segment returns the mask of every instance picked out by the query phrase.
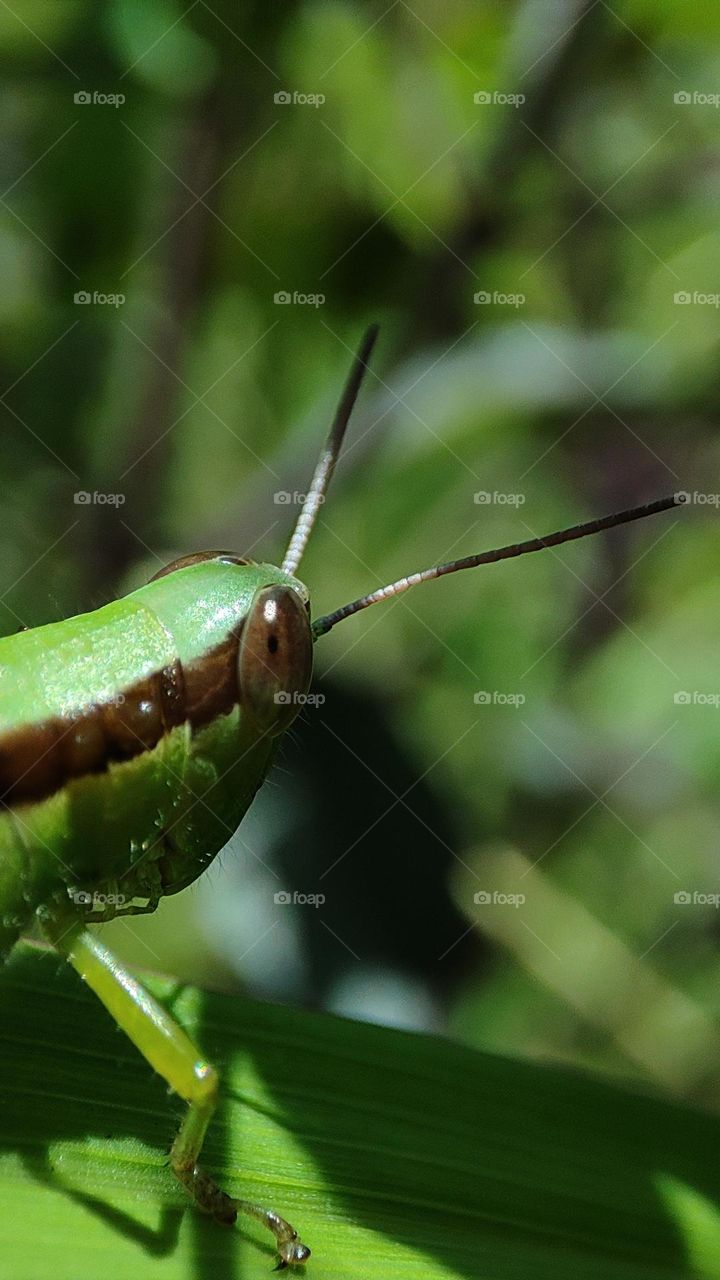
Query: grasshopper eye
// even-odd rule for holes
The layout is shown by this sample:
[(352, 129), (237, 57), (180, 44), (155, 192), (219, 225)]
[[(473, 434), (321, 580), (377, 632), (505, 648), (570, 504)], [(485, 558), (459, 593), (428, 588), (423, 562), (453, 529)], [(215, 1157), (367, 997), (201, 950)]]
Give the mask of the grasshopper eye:
[(313, 643), (308, 613), (297, 592), (288, 586), (276, 585), (262, 588), (255, 593), (241, 637), (238, 658), (238, 676), (241, 704), (259, 728), (274, 736), (285, 730), (301, 709), (303, 696), (309, 687), (312, 671)]
[(220, 550), (208, 550), (185, 555), (174, 560), (153, 575), (148, 581), (153, 582), (176, 571), (198, 563), (210, 560), (219, 560), (225, 563), (232, 563), (240, 565), (253, 564), (251, 560), (238, 556), (233, 553)]

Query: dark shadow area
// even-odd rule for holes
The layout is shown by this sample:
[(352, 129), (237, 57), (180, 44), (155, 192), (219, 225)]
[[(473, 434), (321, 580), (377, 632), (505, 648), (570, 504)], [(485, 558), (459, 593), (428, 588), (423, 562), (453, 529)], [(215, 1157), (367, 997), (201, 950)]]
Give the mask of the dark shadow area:
[[(295, 908), (309, 971), (309, 1005), (322, 1006), (339, 977), (357, 967), (357, 963), (400, 972), (421, 981), (444, 1009), (462, 978), (490, 952), (478, 931), (467, 932), (467, 921), (451, 898), (451, 877), (462, 846), (460, 831), (449, 809), (391, 726), (391, 698), (384, 703), (339, 682), (320, 679), (312, 686), (326, 698), (321, 706), (307, 710), (283, 744), (273, 780), (287, 790), (290, 771), (293, 791), (304, 798), (299, 812), (289, 804), (283, 806), (283, 832), (272, 852), (272, 864), (286, 890), (325, 895), (321, 909)], [(229, 877), (235, 874), (231, 859), (226, 859), (224, 869)]]

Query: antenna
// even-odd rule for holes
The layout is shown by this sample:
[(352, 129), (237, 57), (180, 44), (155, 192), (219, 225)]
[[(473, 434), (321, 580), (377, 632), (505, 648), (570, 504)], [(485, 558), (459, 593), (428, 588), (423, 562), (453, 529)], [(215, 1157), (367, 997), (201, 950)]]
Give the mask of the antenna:
[(316, 620), (312, 627), (314, 638), (324, 635), (342, 620), (372, 605), (397, 596), (420, 583), (452, 573), (546, 549), (598, 533), (604, 530), (654, 515), (685, 503), (685, 493), (677, 493), (645, 505), (633, 508), (559, 531), (542, 538), (536, 538), (452, 561), (417, 572), (378, 589)]
[(379, 331), (379, 325), (372, 325), (365, 333), (349, 374), (329, 435), (318, 459), (309, 490), (297, 520), (282, 566), (283, 571), (294, 575), (299, 565), (333, 474), (340, 452), (351, 413), (354, 406), (367, 365)]

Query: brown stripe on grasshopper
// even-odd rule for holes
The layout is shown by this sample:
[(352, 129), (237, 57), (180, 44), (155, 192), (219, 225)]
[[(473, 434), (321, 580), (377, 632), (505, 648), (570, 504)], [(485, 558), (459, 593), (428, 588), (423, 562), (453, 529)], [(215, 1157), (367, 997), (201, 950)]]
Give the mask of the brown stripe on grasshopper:
[(187, 721), (194, 730), (231, 710), (239, 701), (237, 663), (240, 629), (236, 629), (221, 643), (184, 667), (179, 659), (133, 683), (108, 702), (96, 702), (67, 717), (52, 717), (36, 725), (28, 725), (0, 736), (0, 804), (15, 805), (47, 799), (70, 780), (106, 771), (110, 764), (128, 760), (156, 747), (164, 735)]
[(193, 728), (197, 728), (228, 712), (239, 702), (238, 667), (238, 650), (242, 626), (232, 631), (224, 642), (210, 650), (200, 659), (186, 665), (184, 669), (185, 685), (185, 717)]

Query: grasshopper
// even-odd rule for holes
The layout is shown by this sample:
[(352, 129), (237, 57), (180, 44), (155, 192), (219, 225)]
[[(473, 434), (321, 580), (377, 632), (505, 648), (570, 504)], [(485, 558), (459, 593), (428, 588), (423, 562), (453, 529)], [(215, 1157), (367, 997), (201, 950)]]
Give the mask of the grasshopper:
[(305, 1262), (311, 1253), (289, 1222), (270, 1209), (228, 1196), (197, 1163), (218, 1096), (218, 1074), (168, 1012), (149, 995), (88, 926), (115, 916), (154, 912), (162, 896), (182, 891), (206, 870), (238, 825), (267, 774), (284, 733), (301, 709), (312, 675), (314, 642), (346, 618), (433, 578), (559, 545), (681, 505), (684, 495), (676, 495), (548, 535), (427, 568), (374, 591), (312, 622), (308, 589), (296, 574), (335, 467), (348, 423), (377, 335), (375, 325), (364, 335), (281, 568), (222, 551), (202, 551), (174, 561), (137, 590), (90, 613), (0, 638), (0, 960), (4, 960), (19, 937), (33, 927), (73, 966), (156, 1071), (189, 1106), (170, 1151), (170, 1167), (199, 1209), (228, 1225), (242, 1212), (264, 1224), (275, 1236), (280, 1268)]

